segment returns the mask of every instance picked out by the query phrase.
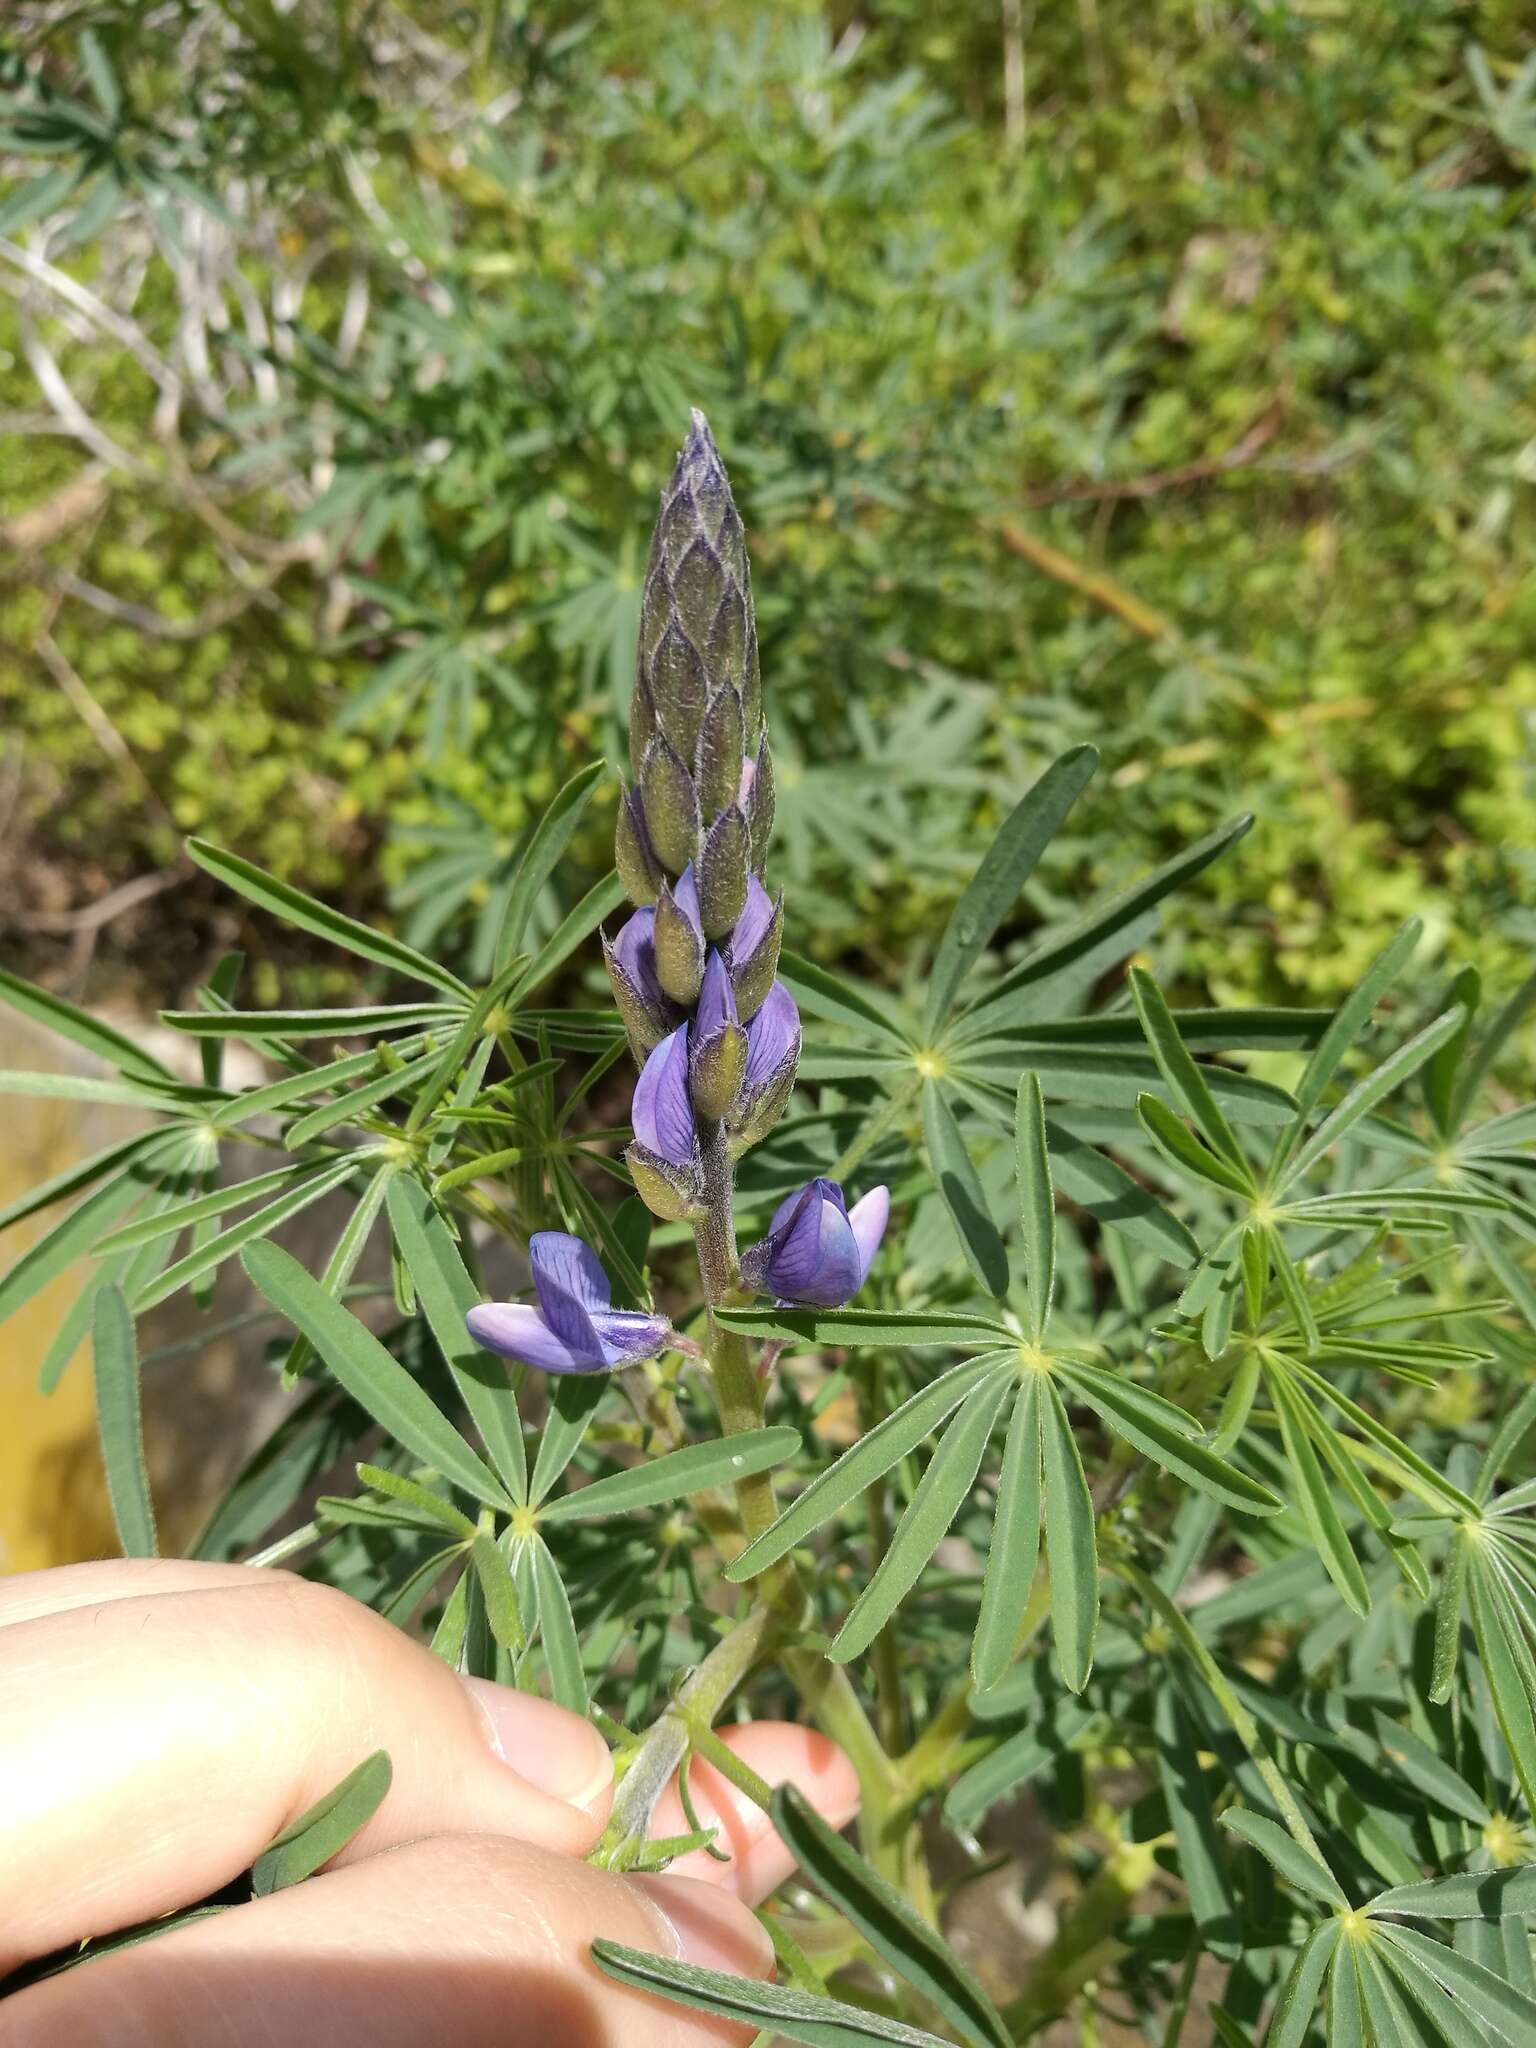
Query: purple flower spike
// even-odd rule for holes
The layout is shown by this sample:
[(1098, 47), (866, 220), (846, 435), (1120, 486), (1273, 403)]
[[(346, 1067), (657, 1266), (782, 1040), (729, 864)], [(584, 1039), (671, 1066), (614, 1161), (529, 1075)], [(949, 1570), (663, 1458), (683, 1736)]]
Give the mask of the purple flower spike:
[(612, 956), (644, 1000), (660, 1009), (665, 1009), (665, 997), (656, 976), (655, 944), (655, 913), (653, 908), (643, 908), (634, 912), (622, 928), (612, 946)]
[(694, 1114), (688, 1087), (688, 1029), (683, 1025), (661, 1041), (648, 1056), (635, 1090), (632, 1109), (632, 1121), (637, 1142), (652, 1155), (677, 1167), (690, 1166), (697, 1150)]
[(793, 1305), (832, 1308), (847, 1304), (862, 1285), (883, 1235), (889, 1211), (889, 1191), (882, 1186), (871, 1191), (849, 1212), (839, 1184), (819, 1177), (778, 1205), (766, 1236), (741, 1258), (742, 1279), (756, 1291)]
[(652, 1356), (664, 1348), (673, 1334), (667, 1318), (611, 1308), (611, 1285), (596, 1254), (580, 1238), (560, 1232), (535, 1233), (528, 1246), (537, 1305), (491, 1302), (476, 1305), (467, 1312), (466, 1324), (475, 1342), (502, 1356), (554, 1373), (582, 1373), (612, 1370)]
[(673, 899), (678, 908), (682, 910), (702, 939), (703, 934), (698, 890), (694, 864), (690, 861), (685, 867), (672, 888)]

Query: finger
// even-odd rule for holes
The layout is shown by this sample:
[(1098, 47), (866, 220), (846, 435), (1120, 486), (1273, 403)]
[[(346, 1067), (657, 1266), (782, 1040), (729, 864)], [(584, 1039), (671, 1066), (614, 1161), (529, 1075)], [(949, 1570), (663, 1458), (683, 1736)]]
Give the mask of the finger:
[(748, 1910), (719, 1889), (672, 1877), (625, 1879), (529, 1845), (484, 1836), (439, 1838), (392, 1851), (82, 1966), (0, 2001), (0, 2048), (250, 2048), (506, 2048), (509, 2041), (559, 2048), (733, 2048), (750, 2040), (752, 2029), (711, 2020), (605, 1979), (588, 1954), (595, 1935), (730, 1974), (764, 1978), (772, 1974), (772, 1944)]
[[(707, 1761), (695, 1757), (689, 1769), (689, 1797), (700, 1826), (718, 1828), (713, 1847), (728, 1857), (723, 1863), (702, 1849), (689, 1852), (670, 1864), (668, 1872), (721, 1886), (753, 1904), (768, 1896), (794, 1869), (794, 1859), (774, 1830), (770, 1818), (755, 1801)], [(844, 1827), (858, 1811), (860, 1789), (852, 1766), (842, 1749), (817, 1731), (790, 1723), (759, 1722), (718, 1730), (722, 1742), (771, 1787), (793, 1782), (834, 1829)], [(659, 1801), (649, 1830), (654, 1839), (684, 1833), (690, 1828), (675, 1779)]]
[(18, 1574), (0, 1580), (0, 1626), (121, 1599), (252, 1583), (253, 1567), (168, 1558), (103, 1560)]
[(457, 1675), (370, 1610), (331, 1590), (279, 1574), (251, 1572), (242, 1586), (113, 1601), (7, 1626), (0, 1678), (0, 1814), (5, 1814), (6, 1854), (0, 1866), (0, 1972), (31, 1955), (165, 1911), (222, 1887), (253, 1861), (265, 1844), (376, 1749), (390, 1753), (394, 1781), (379, 1811), (343, 1853), (348, 1858), (436, 1832), (503, 1832), (568, 1854), (583, 1855), (599, 1835), (612, 1788), (608, 1751), (590, 1725), (543, 1700)]

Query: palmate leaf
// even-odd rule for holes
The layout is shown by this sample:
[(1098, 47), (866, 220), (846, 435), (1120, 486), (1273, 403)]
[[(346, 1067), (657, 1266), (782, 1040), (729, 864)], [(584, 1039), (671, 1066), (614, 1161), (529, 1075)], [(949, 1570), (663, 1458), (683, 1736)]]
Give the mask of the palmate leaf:
[(1303, 1517), (1312, 1540), (1335, 1586), (1353, 1611), (1363, 1616), (1370, 1611), (1370, 1598), (1363, 1572), (1343, 1526), (1311, 1440), (1304, 1407), (1283, 1371), (1273, 1371), (1269, 1380), (1288, 1461), (1296, 1478)]
[(1054, 1292), (1056, 1257), (1056, 1225), (1044, 1109), (1038, 1074), (1028, 1071), (1019, 1079), (1015, 1131), (1016, 1167), (1025, 1268), (1025, 1282), (1028, 1311), (1027, 1329), (1032, 1342), (1038, 1345), (1046, 1335)]
[(1068, 1387), (1101, 1415), (1111, 1428), (1137, 1448), (1200, 1492), (1251, 1515), (1271, 1515), (1281, 1511), (1283, 1503), (1269, 1490), (1199, 1443), (1200, 1425), (1187, 1412), (1145, 1387), (1083, 1361), (1061, 1358), (1053, 1361), (1053, 1370)]
[(198, 1246), (141, 1288), (134, 1302), (136, 1312), (142, 1312), (209, 1273), (234, 1254), (264, 1238), (279, 1225), (345, 1183), (358, 1169), (357, 1155), (346, 1155), (297, 1178), (292, 1186), (274, 1200), (219, 1235)]
[(189, 1162), (189, 1139), (183, 1130), (156, 1132), (152, 1142), (90, 1193), (26, 1250), (0, 1277), (0, 1322), (11, 1315), (83, 1256), (92, 1251), (103, 1234), (119, 1217), (149, 1195), (158, 1169), (182, 1167)]
[(1496, 2038), (1509, 2043), (1511, 2048), (1527, 2048), (1536, 2037), (1536, 2001), (1470, 1957), (1411, 1928), (1383, 1926), (1380, 1933), (1384, 1957), (1395, 1963), (1409, 1991), (1428, 2008), (1418, 1989), (1424, 1975), (1440, 1985), (1461, 2017), (1461, 2032), (1451, 2038), (1466, 2039), (1465, 2024), (1468, 2017), (1483, 2031), (1483, 2039)]
[(1222, 1825), (1258, 1850), (1288, 1883), (1338, 1909), (1348, 1910), (1349, 1901), (1341, 1886), (1328, 1869), (1305, 1849), (1283, 1828), (1264, 1816), (1244, 1808), (1230, 1807), (1221, 1815)]
[(1330, 1918), (1314, 1930), (1300, 1949), (1281, 1989), (1264, 2041), (1264, 2048), (1300, 2048), (1310, 2029), (1313, 2010), (1320, 1991), (1333, 1965), (1343, 1938), (1340, 1921)]
[(1154, 980), (1141, 969), (1132, 969), (1129, 979), (1132, 995), (1154, 1058), (1181, 1110), (1187, 1115), (1215, 1154), (1229, 1166), (1244, 1187), (1253, 1185), (1246, 1158), (1212, 1091), (1209, 1081), (1188, 1050)]
[(880, 1877), (846, 1840), (828, 1825), (792, 1783), (776, 1790), (770, 1807), (776, 1831), (793, 1854), (803, 1874), (864, 1937), (896, 1974), (919, 1991), (974, 2048), (1012, 2048), (1012, 2035), (991, 2000), (942, 1939), (902, 1895)]
[(625, 1985), (714, 2016), (768, 2032), (770, 2036), (805, 2044), (807, 2048), (873, 2048), (953, 2048), (940, 2037), (888, 2017), (794, 1988), (737, 1978), (600, 1939), (592, 1943), (592, 1956), (604, 1974)]
[(1005, 821), (951, 915), (929, 975), (923, 1030), (926, 1042), (932, 1043), (947, 1015), (957, 989), (1015, 903), (1044, 850), (1097, 768), (1099, 757), (1094, 747), (1081, 746), (1060, 757), (1048, 768)]
[(1322, 1158), (1356, 1124), (1414, 1074), (1460, 1027), (1465, 1013), (1457, 1007), (1442, 1014), (1357, 1083), (1281, 1167), (1278, 1162), (1270, 1181), (1276, 1192), (1283, 1192)]
[(573, 1618), (569, 1597), (554, 1559), (547, 1545), (536, 1536), (528, 1540), (535, 1592), (537, 1621), (555, 1702), (584, 1717), (588, 1713), (589, 1702), (580, 1641)]

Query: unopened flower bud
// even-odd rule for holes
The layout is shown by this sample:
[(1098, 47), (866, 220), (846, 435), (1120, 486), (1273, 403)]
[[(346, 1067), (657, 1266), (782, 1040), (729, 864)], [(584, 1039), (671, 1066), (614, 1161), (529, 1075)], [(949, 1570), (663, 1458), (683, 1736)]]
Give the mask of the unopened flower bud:
[(743, 721), (740, 697), (734, 686), (727, 685), (719, 691), (709, 705), (700, 730), (695, 757), (694, 779), (702, 817), (706, 825), (738, 798), (742, 776)]
[(692, 1005), (699, 992), (705, 961), (705, 948), (692, 867), (686, 868), (674, 888), (663, 884), (656, 906), (655, 953), (658, 982), (667, 996), (685, 1008)]
[(755, 874), (748, 877), (745, 905), (728, 941), (727, 950), (738, 1015), (746, 1023), (758, 1012), (774, 983), (780, 952), (783, 921), (783, 897), (772, 900)]
[(716, 819), (706, 835), (697, 871), (700, 917), (705, 937), (711, 940), (725, 936), (732, 929), (744, 910), (750, 867), (750, 843), (745, 817), (734, 804)]
[(680, 1022), (676, 1010), (667, 998), (658, 978), (654, 939), (655, 911), (639, 908), (627, 922), (612, 945), (604, 939), (604, 953), (616, 1003), (637, 1058), (641, 1059)]
[(729, 975), (721, 952), (712, 949), (701, 986), (697, 1012), (689, 1031), (689, 1086), (695, 1110), (704, 1117), (717, 1120), (725, 1117), (737, 1101), (745, 1074), (748, 1050), (747, 1034), (739, 1024)]
[(765, 737), (760, 741), (755, 758), (745, 764), (740, 802), (748, 823), (752, 849), (752, 863), (756, 872), (762, 872), (775, 817), (775, 786), (770, 751)]
[(800, 1048), (800, 1020), (794, 1001), (782, 982), (777, 982), (747, 1028), (748, 1050), (741, 1095), (727, 1122), (738, 1154), (768, 1134), (786, 1109), (794, 1087)]
[(620, 882), (631, 901), (639, 907), (654, 902), (661, 879), (661, 869), (649, 840), (638, 792), (626, 790), (621, 797), (615, 836), (615, 864)]
[(679, 755), (664, 735), (657, 735), (649, 745), (642, 768), (640, 791), (647, 836), (663, 869), (678, 875), (697, 856), (700, 832), (700, 811), (692, 778)]

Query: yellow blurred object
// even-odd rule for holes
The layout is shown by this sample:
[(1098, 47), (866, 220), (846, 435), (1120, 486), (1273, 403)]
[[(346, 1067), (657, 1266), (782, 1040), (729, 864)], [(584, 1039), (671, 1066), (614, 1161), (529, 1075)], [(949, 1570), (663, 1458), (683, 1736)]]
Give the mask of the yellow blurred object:
[[(84, 1343), (52, 1396), (38, 1391), (38, 1369), (88, 1270), (84, 1259), (53, 1280), (0, 1328), (0, 1572), (18, 1572), (117, 1552), (96, 1440), (89, 1344)], [(134, 1126), (127, 1115), (58, 1100), (22, 1098), (7, 1103), (7, 1142), (0, 1154), (0, 1207)], [(64, 1064), (48, 1039), (7, 1022), (0, 1029), (0, 1066), (58, 1069)], [(62, 1203), (5, 1233), (2, 1264), (6, 1269), (67, 1213)]]

